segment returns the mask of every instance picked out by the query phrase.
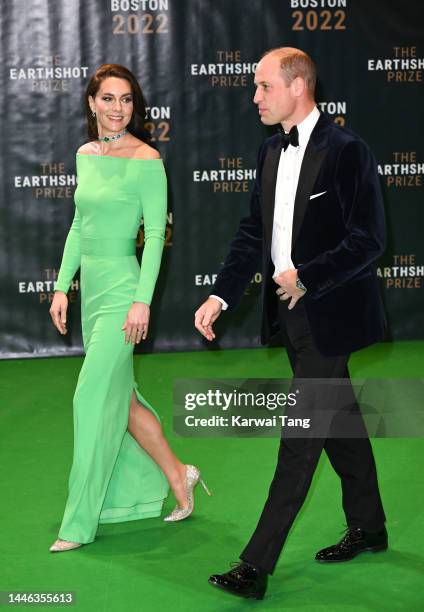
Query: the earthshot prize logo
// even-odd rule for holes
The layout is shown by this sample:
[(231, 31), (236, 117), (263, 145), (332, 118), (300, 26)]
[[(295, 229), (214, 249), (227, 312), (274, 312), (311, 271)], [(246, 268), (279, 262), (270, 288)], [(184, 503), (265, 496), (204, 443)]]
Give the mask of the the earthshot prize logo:
[(12, 62), (13, 66), (9, 67), (9, 80), (21, 84), (29, 85), (32, 91), (41, 93), (50, 92), (69, 92), (72, 87), (72, 82), (88, 78), (88, 66), (73, 65), (63, 60), (61, 56), (57, 55), (37, 55), (26, 66), (22, 65), (22, 60), (18, 57), (13, 58)]
[(191, 64), (190, 69), (190, 74), (194, 77), (207, 77), (212, 87), (245, 87), (249, 85), (248, 75), (253, 75), (256, 69), (257, 62), (248, 62), (244, 61), (240, 50), (216, 50), (216, 61), (212, 63), (207, 63)]
[[(194, 275), (194, 285), (200, 287), (208, 286), (211, 287), (213, 286), (215, 282), (217, 277), (217, 273), (198, 273)], [(258, 293), (257, 289), (260, 285), (262, 281), (262, 273), (259, 271), (254, 274), (254, 275), (244, 293), (246, 295), (257, 295)], [(223, 262), (221, 262), (222, 267)]]
[[(30, 296), (36, 295), (40, 304), (47, 304), (52, 302), (54, 295), (55, 285), (59, 270), (54, 268), (43, 269), (44, 278), (36, 280), (19, 280), (17, 289), (19, 294), (26, 294)], [(77, 302), (80, 285), (79, 279), (77, 279), (72, 281), (68, 294), (68, 298), (71, 303)]]
[(384, 181), (388, 188), (411, 187), (423, 187), (424, 163), (417, 162), (417, 155), (416, 151), (393, 151), (391, 163), (378, 164), (378, 171), (380, 175), (384, 177)]
[(377, 275), (382, 278), (385, 289), (420, 289), (422, 286), (422, 280), (424, 276), (424, 265), (416, 265), (416, 254), (394, 254), (392, 266), (377, 267)]
[(218, 158), (216, 168), (212, 169), (195, 169), (193, 172), (193, 183), (210, 183), (213, 193), (249, 193), (251, 184), (255, 180), (256, 174), (256, 168), (244, 168), (244, 164), (243, 157), (222, 157)]
[(66, 173), (65, 162), (44, 162), (39, 164), (40, 172), (36, 174), (26, 175), (17, 175), (13, 177), (14, 185), (15, 189), (25, 189), (30, 188), (35, 199), (69, 199), (73, 197), (75, 188), (77, 183), (77, 179), (74, 173)]
[(368, 59), (368, 71), (384, 72), (387, 82), (395, 82), (399, 83), (414, 82), (423, 82), (424, 57), (418, 57), (417, 46), (394, 46), (392, 49), (392, 56), (388, 58), (372, 58)]

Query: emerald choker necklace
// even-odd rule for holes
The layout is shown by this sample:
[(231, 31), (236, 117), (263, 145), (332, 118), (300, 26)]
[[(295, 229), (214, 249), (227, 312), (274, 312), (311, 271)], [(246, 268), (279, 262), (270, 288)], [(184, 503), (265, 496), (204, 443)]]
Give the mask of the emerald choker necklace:
[(127, 129), (124, 129), (122, 132), (113, 136), (107, 136), (100, 138), (97, 139), (98, 141), (103, 142), (110, 142), (118, 140), (129, 132), (128, 131)]

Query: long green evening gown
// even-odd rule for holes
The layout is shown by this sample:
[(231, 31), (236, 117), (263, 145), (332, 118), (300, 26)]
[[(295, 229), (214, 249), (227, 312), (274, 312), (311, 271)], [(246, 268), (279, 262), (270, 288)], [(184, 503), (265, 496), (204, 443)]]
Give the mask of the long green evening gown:
[[(67, 292), (76, 271), (80, 266), (82, 334), (86, 356), (79, 377), (74, 399), (74, 456), (69, 481), (69, 494), (59, 535), (61, 539), (83, 543), (93, 542), (99, 523), (110, 523), (159, 516), (168, 490), (167, 481), (162, 471), (127, 431), (130, 401), (134, 390), (139, 401), (157, 416), (153, 409), (137, 389), (133, 374), (133, 344), (125, 344), (125, 334), (121, 329), (129, 309), (134, 301), (150, 304), (160, 266), (166, 220), (166, 177), (161, 159), (137, 159), (77, 154), (78, 186), (75, 195), (76, 213), (65, 244), (61, 267), (55, 289)], [(142, 217), (144, 221), (145, 243), (140, 270), (135, 254), (135, 240)]]

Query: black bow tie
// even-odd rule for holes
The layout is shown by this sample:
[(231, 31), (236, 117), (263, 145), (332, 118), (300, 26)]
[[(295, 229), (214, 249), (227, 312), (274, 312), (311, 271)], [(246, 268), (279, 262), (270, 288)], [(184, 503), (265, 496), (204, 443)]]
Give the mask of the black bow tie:
[(290, 132), (286, 134), (282, 128), (279, 131), (281, 139), (282, 147), (285, 152), (290, 143), (294, 147), (299, 146), (299, 136), (297, 127), (296, 125), (291, 128)]

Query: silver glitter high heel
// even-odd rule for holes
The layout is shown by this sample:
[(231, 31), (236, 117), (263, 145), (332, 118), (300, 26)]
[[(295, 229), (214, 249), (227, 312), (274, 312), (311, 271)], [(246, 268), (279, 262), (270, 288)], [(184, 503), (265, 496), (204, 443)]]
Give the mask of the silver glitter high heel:
[(164, 518), (163, 520), (167, 522), (176, 522), (184, 519), (191, 515), (194, 509), (194, 497), (193, 492), (196, 485), (200, 482), (206, 493), (210, 496), (211, 493), (202, 478), (199, 469), (192, 465), (186, 465), (186, 475), (187, 497), (188, 504), (187, 508), (181, 508), (177, 505), (174, 509), (171, 514)]
[(60, 539), (59, 539), (54, 542), (54, 544), (49, 548), (50, 552), (63, 552), (75, 549), (81, 547), (82, 545), (81, 543), (73, 542)]

